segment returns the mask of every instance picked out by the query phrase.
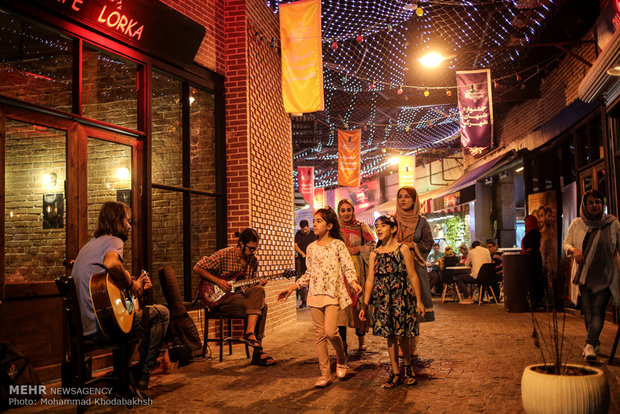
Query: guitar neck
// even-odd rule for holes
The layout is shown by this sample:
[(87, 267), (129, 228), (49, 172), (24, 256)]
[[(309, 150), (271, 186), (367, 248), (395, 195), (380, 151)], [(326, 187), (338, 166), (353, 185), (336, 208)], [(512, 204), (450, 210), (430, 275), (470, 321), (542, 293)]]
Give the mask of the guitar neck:
[(231, 283), (231, 287), (234, 289), (236, 288), (254, 284), (259, 282), (262, 280), (271, 280), (276, 279), (281, 277), (281, 275), (274, 275), (276, 276), (261, 277), (249, 279), (246, 279), (238, 281)]

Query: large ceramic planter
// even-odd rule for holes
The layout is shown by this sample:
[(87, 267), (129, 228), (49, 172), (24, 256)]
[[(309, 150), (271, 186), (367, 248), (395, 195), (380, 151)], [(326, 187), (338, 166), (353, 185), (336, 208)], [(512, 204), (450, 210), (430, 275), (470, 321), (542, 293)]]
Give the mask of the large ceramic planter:
[(568, 364), (570, 366), (584, 369), (588, 373), (584, 375), (573, 376), (553, 375), (534, 371), (533, 367), (542, 367), (543, 363), (526, 367), (523, 373), (521, 385), (523, 407), (527, 414), (549, 414), (553, 413), (572, 414), (582, 414), (607, 413), (609, 404), (609, 387), (603, 371), (597, 368)]

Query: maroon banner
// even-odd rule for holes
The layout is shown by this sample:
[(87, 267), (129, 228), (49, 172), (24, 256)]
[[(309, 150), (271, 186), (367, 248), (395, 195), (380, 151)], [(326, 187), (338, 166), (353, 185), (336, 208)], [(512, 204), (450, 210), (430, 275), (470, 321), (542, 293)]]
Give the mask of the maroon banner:
[(462, 147), (467, 148), (485, 148), (491, 146), (493, 138), (493, 124), (492, 95), (489, 69), (471, 71), (457, 71), (456, 75), (458, 95)]
[(304, 198), (306, 202), (312, 205), (314, 202), (314, 167), (302, 167), (297, 167), (298, 171), (298, 189)]

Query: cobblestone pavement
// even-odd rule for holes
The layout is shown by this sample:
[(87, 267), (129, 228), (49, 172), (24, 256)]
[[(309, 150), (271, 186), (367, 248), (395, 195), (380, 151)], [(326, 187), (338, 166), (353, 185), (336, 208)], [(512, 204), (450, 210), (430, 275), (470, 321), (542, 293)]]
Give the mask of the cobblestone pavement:
[[(393, 389), (382, 389), (381, 384), (386, 380), (390, 369), (384, 338), (368, 336), (368, 350), (361, 354), (350, 352), (351, 373), (343, 380), (339, 380), (325, 389), (314, 389), (313, 385), (319, 374), (310, 314), (307, 309), (298, 312), (298, 322), (269, 335), (264, 341), (264, 349), (279, 362), (270, 367), (251, 366), (246, 358), (241, 345), (234, 346), (232, 356), (225, 355), (223, 363), (217, 361), (218, 347), (211, 347), (216, 357), (196, 362), (176, 370), (153, 376), (149, 392), (154, 405), (131, 409), (137, 413), (165, 412), (246, 413), (347, 413), (351, 412), (378, 413), (522, 413), (520, 383), (524, 366), (542, 361), (540, 354), (533, 344), (531, 314), (506, 313), (501, 304), (467, 305), (436, 302), (436, 322), (422, 325), (419, 347), (420, 358), (415, 366), (418, 384), (410, 387), (401, 385)], [(596, 365), (604, 370), (610, 386), (611, 398), (610, 413), (620, 413), (620, 354), (612, 367), (606, 363), (616, 330), (616, 324), (606, 323), (601, 337), (603, 350)], [(566, 350), (569, 362), (582, 362), (581, 349), (585, 335), (582, 317), (568, 315), (566, 321)], [(89, 413), (127, 411), (126, 408), (96, 406), (88, 409)], [(357, 347), (354, 331), (349, 329), (349, 349)], [(536, 317), (545, 325), (549, 314), (537, 312)], [(43, 409), (33, 407), (13, 412), (35, 412)], [(51, 411), (66, 412), (68, 407), (56, 407)]]

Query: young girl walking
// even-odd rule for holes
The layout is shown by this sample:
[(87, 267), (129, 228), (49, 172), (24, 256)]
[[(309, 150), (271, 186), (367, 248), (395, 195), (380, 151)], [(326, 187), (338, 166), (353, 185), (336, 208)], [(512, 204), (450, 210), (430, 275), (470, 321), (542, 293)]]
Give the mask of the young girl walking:
[(306, 256), (307, 271), (299, 279), (278, 294), (278, 301), (284, 301), (295, 290), (309, 285), (307, 304), (310, 308), (316, 336), (319, 365), (321, 376), (315, 383), (315, 387), (322, 388), (330, 384), (332, 379), (327, 341), (331, 343), (336, 352), (337, 362), (337, 375), (340, 379), (346, 376), (348, 369), (343, 343), (338, 332), (337, 322), (339, 309), (344, 309), (352, 303), (344, 283), (344, 277), (353, 291), (359, 294), (362, 290), (357, 281), (355, 268), (342, 236), (338, 219), (333, 209), (328, 207), (318, 210), (315, 214), (313, 220), (313, 230), (318, 239), (307, 247)]
[[(371, 265), (367, 276), (364, 297), (365, 308), (360, 311), (360, 319), (365, 321), (368, 307), (372, 295), (373, 303), (373, 335), (387, 338), (388, 351), (392, 367), (392, 372), (387, 381), (382, 386), (386, 388), (392, 388), (403, 382), (409, 385), (414, 385), (416, 381), (411, 362), (410, 342), (419, 332), (419, 324), (418, 319), (424, 316), (425, 310), (420, 298), (421, 292), (420, 283), (414, 266), (412, 253), (406, 246), (396, 241), (396, 234), (398, 225), (395, 218), (390, 215), (385, 215), (378, 218), (375, 222), (376, 231), (379, 241), (375, 250), (370, 253), (369, 261)], [(401, 375), (398, 359), (398, 343), (403, 351), (404, 363), (404, 376)]]

